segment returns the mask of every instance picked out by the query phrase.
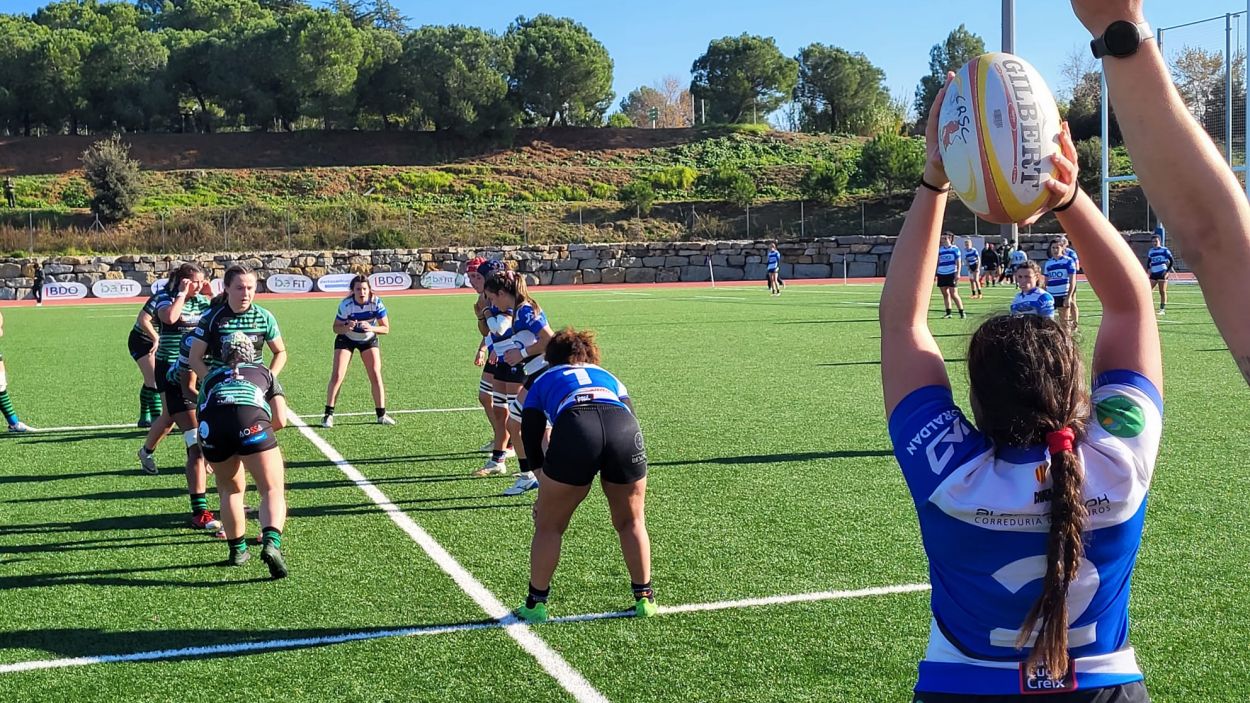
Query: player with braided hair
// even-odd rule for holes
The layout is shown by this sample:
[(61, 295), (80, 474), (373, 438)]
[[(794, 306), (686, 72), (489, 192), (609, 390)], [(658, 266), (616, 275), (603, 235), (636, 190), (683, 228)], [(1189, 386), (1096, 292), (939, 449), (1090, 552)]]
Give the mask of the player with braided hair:
[(1037, 700), (1140, 703), (1149, 700), (1128, 634), (1130, 581), (1143, 530), (1146, 502), (1162, 431), (1162, 364), (1148, 281), (1128, 245), (1077, 185), (1076, 148), (1065, 125), (1054, 161), (1058, 175), (1044, 184), (1060, 224), (1083, 253), (1083, 270), (1104, 308), (1094, 352), (1092, 392), (1081, 351), (1069, 328), (1043, 315), (1003, 315), (982, 323), (969, 342), (967, 361), (973, 424), (955, 404), (942, 353), (928, 326), (929, 278), (945, 209), (947, 179), (938, 149), (936, 116), (927, 128), (928, 158), (923, 178), (898, 239), (880, 303), (882, 382), (890, 436), (916, 509), (930, 570), (932, 625), (913, 700), (935, 703), (976, 700), (997, 703)]

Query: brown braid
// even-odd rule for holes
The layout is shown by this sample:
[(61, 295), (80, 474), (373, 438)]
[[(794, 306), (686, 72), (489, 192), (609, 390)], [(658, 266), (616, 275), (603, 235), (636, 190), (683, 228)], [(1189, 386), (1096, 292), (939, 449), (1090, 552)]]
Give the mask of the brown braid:
[[(973, 411), (978, 427), (999, 447), (1031, 447), (1046, 443), (1046, 435), (1067, 428), (1073, 429), (1076, 445), (1084, 440), (1091, 407), (1080, 350), (1069, 332), (1055, 321), (1037, 316), (1002, 316), (989, 319), (974, 334), (969, 344), (968, 361)], [(1030, 666), (1044, 665), (1052, 678), (1059, 679), (1068, 674), (1068, 589), (1076, 578), (1084, 552), (1083, 535), (1089, 517), (1083, 498), (1083, 468), (1076, 450), (1052, 453), (1049, 468), (1053, 483), (1046, 572), (1042, 592), (1024, 620), (1016, 647), (1025, 648), (1035, 629), (1041, 629), (1027, 659)]]

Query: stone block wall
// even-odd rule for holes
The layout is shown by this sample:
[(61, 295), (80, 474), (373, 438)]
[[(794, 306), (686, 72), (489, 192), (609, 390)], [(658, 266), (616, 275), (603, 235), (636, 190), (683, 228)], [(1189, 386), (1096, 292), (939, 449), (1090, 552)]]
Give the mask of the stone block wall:
[[(301, 274), (313, 279), (332, 273), (406, 272), (412, 276), (414, 288), (420, 286), (421, 275), (434, 270), (462, 272), (465, 261), (478, 255), (504, 259), (534, 285), (623, 284), (708, 281), (712, 274), (719, 281), (764, 280), (767, 245), (766, 240), (703, 242), (581, 244), (487, 248), (384, 249), (369, 251), (281, 251), (258, 253), (206, 253), (178, 257), (158, 255), (68, 256), (40, 258), (48, 281), (76, 281), (89, 287), (101, 279), (130, 279), (149, 286), (183, 261), (196, 261), (215, 278), (236, 262), (256, 269), (263, 293), (265, 279), (274, 273)], [(780, 242), (783, 279), (884, 277), (896, 237), (890, 236), (847, 236)], [(29, 297), (35, 259), (0, 259), (0, 300)], [(1050, 235), (1021, 235), (1021, 243), (1032, 259), (1045, 260)], [(1125, 235), (1141, 258), (1150, 245), (1150, 233)]]

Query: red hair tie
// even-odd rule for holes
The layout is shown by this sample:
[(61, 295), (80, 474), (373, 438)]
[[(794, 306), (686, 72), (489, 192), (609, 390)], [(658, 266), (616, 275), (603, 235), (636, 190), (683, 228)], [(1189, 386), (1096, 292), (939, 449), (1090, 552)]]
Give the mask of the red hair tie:
[(1056, 454), (1062, 452), (1069, 452), (1073, 451), (1075, 438), (1075, 432), (1070, 426), (1057, 431), (1047, 433), (1046, 438), (1049, 448), (1050, 454)]

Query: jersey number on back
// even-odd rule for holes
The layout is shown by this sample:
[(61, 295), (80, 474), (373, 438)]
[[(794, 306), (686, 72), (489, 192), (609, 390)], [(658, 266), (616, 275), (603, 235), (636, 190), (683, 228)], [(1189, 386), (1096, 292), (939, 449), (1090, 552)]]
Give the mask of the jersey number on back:
[[(1068, 625), (1079, 619), (1092, 602), (1100, 584), (1099, 573), (1094, 564), (1086, 559), (1082, 559), (1079, 568), (1079, 577), (1069, 585), (1068, 600), (1069, 612)], [(1031, 582), (1044, 579), (1046, 571), (1046, 557), (1040, 555), (1017, 560), (999, 569), (992, 576), (998, 583), (1014, 594)], [(1096, 622), (1082, 627), (1068, 629), (1069, 649), (1092, 644), (1097, 640)], [(990, 632), (990, 642), (992, 646), (1014, 648), (1020, 633), (1019, 629), (996, 628)], [(1029, 636), (1025, 646), (1033, 647), (1038, 633), (1034, 631)]]
[(563, 372), (564, 376), (573, 375), (576, 379), (579, 386), (585, 386), (592, 385), (592, 381), (588, 373), (583, 368), (571, 368)]

